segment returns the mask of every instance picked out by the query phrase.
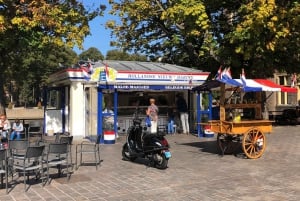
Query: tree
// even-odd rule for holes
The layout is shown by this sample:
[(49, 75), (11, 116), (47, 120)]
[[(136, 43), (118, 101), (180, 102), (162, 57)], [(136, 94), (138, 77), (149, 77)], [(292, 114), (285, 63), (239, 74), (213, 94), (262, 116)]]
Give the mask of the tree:
[(0, 36), (1, 40), (0, 45), (0, 113), (5, 113), (4, 84), (10, 81), (8, 78), (15, 72), (19, 70), (26, 73), (30, 70), (36, 71), (36, 69), (29, 69), (30, 65), (22, 66), (23, 62), (22, 59), (26, 58), (29, 53), (41, 52), (44, 48), (46, 46), (50, 44), (62, 47), (70, 47), (77, 46), (81, 48), (83, 40), (89, 33), (89, 27), (88, 22), (100, 14), (102, 14), (104, 7), (88, 10), (80, 2), (71, 0), (59, 1), (37, 0), (22, 0), (18, 1), (0, 0)]
[(260, 0), (258, 1), (250, 1), (242, 5), (235, 11), (234, 15), (236, 19), (236, 24), (233, 28), (231, 33), (228, 33), (226, 37), (233, 49), (236, 55), (240, 57), (248, 66), (254, 75), (259, 76), (271, 76), (274, 72), (274, 70), (284, 71), (289, 73), (300, 72), (298, 69), (295, 69), (295, 65), (299, 65), (300, 44), (299, 40), (300, 40), (299, 32), (300, 28), (300, 4), (296, 1), (280, 1), (270, 0), (268, 1)]
[(147, 61), (147, 57), (146, 56), (135, 53), (136, 54), (130, 54), (124, 51), (118, 50), (111, 50), (107, 52), (106, 59), (109, 60), (113, 60), (130, 61)]
[(96, 48), (94, 47), (89, 48), (88, 50), (84, 51), (83, 52), (79, 54), (79, 59), (81, 60), (83, 60), (88, 61), (86, 60), (95, 61), (99, 61), (104, 59), (104, 57), (100, 51)]
[[(64, 47), (59, 47), (55, 45), (48, 45), (41, 50), (28, 53), (28, 55), (22, 59), (23, 63), (19, 65), (22, 66), (19, 71), (15, 71), (14, 76), (9, 79), (11, 80), (15, 80), (16, 85), (19, 90), (18, 97), (21, 100), (23, 100), (23, 104), (36, 106), (37, 102), (41, 99), (42, 88), (47, 85), (49, 75), (65, 67), (71, 66), (73, 64), (77, 61), (77, 55), (72, 49)], [(23, 72), (25, 68), (29, 72)]]
[(273, 74), (275, 70), (289, 72), (300, 72), (299, 68), (295, 69), (300, 63), (299, 45), (300, 37), (299, 33), (300, 27), (300, 2), (295, 0), (279, 1), (272, 0), (242, 1), (234, 0), (230, 1), (216, 0), (177, 0), (173, 1), (151, 0), (128, 0), (118, 1), (110, 0), (111, 8), (110, 14), (120, 16), (120, 22), (110, 20), (105, 24), (111, 30), (116, 39), (112, 44), (125, 50), (143, 52), (154, 60), (163, 56), (163, 62), (173, 63), (190, 67), (195, 67), (210, 71), (217, 71), (219, 65), (230, 66), (235, 77), (239, 76), (242, 66), (246, 70), (248, 76), (257, 77), (267, 77)]
[(206, 55), (210, 50), (212, 36), (208, 31), (210, 26), (209, 19), (202, 2), (197, 0), (171, 1), (139, 0), (133, 0), (115, 1), (111, 0), (110, 3), (112, 6), (111, 14), (119, 16), (121, 21), (119, 24), (112, 20), (108, 21), (105, 25), (111, 29), (116, 37), (116, 41), (112, 41), (112, 45), (119, 47), (125, 51), (140, 52), (148, 56), (152, 61), (163, 56), (163, 61), (170, 63), (183, 64), (187, 66), (198, 66), (199, 59), (199, 55)]

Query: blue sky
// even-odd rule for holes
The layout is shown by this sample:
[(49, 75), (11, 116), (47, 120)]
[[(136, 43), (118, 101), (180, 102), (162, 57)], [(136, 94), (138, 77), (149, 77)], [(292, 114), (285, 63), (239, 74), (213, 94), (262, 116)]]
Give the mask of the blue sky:
[(97, 48), (105, 57), (108, 50), (117, 49), (114, 47), (110, 47), (111, 36), (110, 35), (110, 30), (105, 29), (105, 24), (107, 20), (112, 19), (112, 16), (107, 15), (107, 12), (109, 8), (108, 1), (106, 0), (81, 0), (84, 4), (85, 6), (90, 7), (99, 7), (100, 4), (104, 4), (108, 7), (107, 8), (103, 17), (98, 17), (89, 23), (91, 35), (87, 36), (84, 41), (83, 46), (84, 46), (84, 50), (79, 50), (78, 48), (74, 48), (74, 51), (78, 54), (79, 54), (83, 51), (89, 49), (90, 47), (94, 47)]

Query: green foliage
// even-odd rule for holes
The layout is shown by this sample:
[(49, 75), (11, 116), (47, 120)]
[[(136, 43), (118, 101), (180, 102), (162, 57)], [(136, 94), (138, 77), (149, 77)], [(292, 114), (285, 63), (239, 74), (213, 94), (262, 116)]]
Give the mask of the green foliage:
[(111, 50), (107, 52), (106, 59), (109, 60), (113, 60), (130, 61), (147, 61), (147, 57), (143, 55), (137, 54), (138, 53), (134, 54), (129, 54), (124, 51), (116, 50)]
[(80, 54), (79, 55), (79, 59), (82, 60), (89, 61), (87, 60), (94, 61), (99, 61), (104, 59), (104, 57), (100, 51), (96, 48), (94, 47), (89, 48), (88, 50), (84, 51)]
[(204, 4), (200, 1), (195, 0), (173, 1), (138, 0), (126, 0), (122, 1), (110, 1), (112, 7), (111, 14), (119, 16), (121, 20), (120, 24), (111, 20), (107, 22), (106, 26), (112, 30), (117, 39), (111, 43), (125, 51), (129, 50), (134, 52), (138, 51), (148, 56), (152, 60), (156, 60), (163, 56), (163, 62), (182, 64), (190, 66), (195, 66), (199, 61), (199, 55), (204, 55), (209, 51), (211, 43), (207, 42), (213, 39), (208, 31), (210, 26), (209, 19), (205, 11)]
[(48, 76), (53, 73), (59, 70), (65, 66), (70, 66), (77, 61), (77, 57), (76, 53), (72, 50), (68, 48), (60, 47), (53, 45), (48, 45), (42, 49), (29, 52), (23, 56), (18, 64), (13, 66), (13, 73), (8, 75), (7, 80), (14, 81), (14, 85), (16, 89), (12, 92), (15, 100), (19, 100), (21, 101), (17, 104), (36, 105), (39, 98), (41, 98), (41, 90), (43, 86), (47, 85)]
[(275, 70), (289, 72), (300, 72), (300, 68), (294, 68), (300, 64), (300, 37), (299, 33), (300, 27), (300, 2), (295, 0), (283, 1), (268, 0), (246, 1), (234, 0), (230, 1), (216, 0), (177, 0), (173, 1), (141, 0), (110, 0), (111, 8), (110, 13), (119, 17), (120, 22), (110, 20), (106, 23), (106, 27), (111, 29), (116, 39), (111, 44), (126, 51), (139, 51), (145, 54), (154, 61), (162, 56), (163, 62), (172, 63), (205, 70), (215, 73), (220, 65), (230, 66), (234, 77), (238, 77), (242, 68), (245, 68), (248, 77), (267, 77), (272, 75)]
[(90, 33), (88, 22), (97, 16), (103, 14), (104, 7), (86, 9), (81, 2), (72, 0), (58, 1), (36, 0), (28, 0), (14, 1), (2, 0), (0, 3), (0, 78), (0, 113), (4, 112), (3, 109), (5, 104), (4, 89), (10, 82), (16, 80), (16, 87), (28, 87), (28, 91), (21, 92), (25, 102), (34, 100), (27, 100), (26, 96), (31, 92), (37, 90), (35, 95), (39, 96), (38, 88), (46, 82), (48, 74), (57, 70), (58, 64), (67, 65), (74, 63), (77, 59), (75, 53), (69, 49), (75, 46), (82, 47), (83, 39)]

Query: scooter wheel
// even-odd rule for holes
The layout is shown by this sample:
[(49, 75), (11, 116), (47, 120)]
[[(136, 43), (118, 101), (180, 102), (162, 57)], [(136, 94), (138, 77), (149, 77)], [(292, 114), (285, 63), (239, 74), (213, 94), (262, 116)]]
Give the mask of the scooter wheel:
[(166, 169), (168, 166), (168, 160), (165, 155), (164, 153), (158, 153), (154, 155), (155, 167), (159, 169)]
[(123, 146), (122, 153), (123, 160), (128, 161), (133, 161), (137, 158), (132, 156), (131, 156), (129, 151), (127, 143), (126, 142)]

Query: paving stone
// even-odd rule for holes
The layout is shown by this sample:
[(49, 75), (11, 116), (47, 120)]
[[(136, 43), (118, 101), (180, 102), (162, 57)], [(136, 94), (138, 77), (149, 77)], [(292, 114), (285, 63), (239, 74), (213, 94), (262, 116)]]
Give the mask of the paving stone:
[[(11, 189), (9, 194), (5, 195), (5, 189), (0, 189), (0, 200), (43, 200), (47, 201), (58, 200), (73, 200), (77, 201), (86, 200), (127, 201), (143, 200), (148, 201), (191, 201), (196, 200), (211, 201), (220, 200), (259, 201), (263, 200), (270, 201), (284, 200), (293, 201), (300, 200), (300, 176), (299, 172), (300, 166), (300, 126), (275, 126), (271, 135), (267, 135), (267, 146), (264, 155), (258, 159), (245, 159), (242, 152), (236, 155), (228, 154), (221, 157), (216, 142), (216, 136), (212, 138), (200, 138), (190, 135), (179, 135), (167, 136), (171, 149), (172, 157), (166, 170), (159, 170), (148, 166), (144, 159), (135, 162), (123, 161), (120, 153), (126, 136), (120, 136), (116, 144), (108, 145), (101, 145), (101, 156), (103, 161), (97, 171), (94, 165), (82, 166), (71, 175), (71, 180), (67, 181), (65, 177), (60, 178), (54, 177), (49, 185), (43, 186), (39, 183), (33, 183), (28, 192), (24, 193), (22, 179)], [(72, 147), (73, 160), (75, 163), (75, 146)], [(75, 144), (80, 143), (80, 139), (76, 139)]]

